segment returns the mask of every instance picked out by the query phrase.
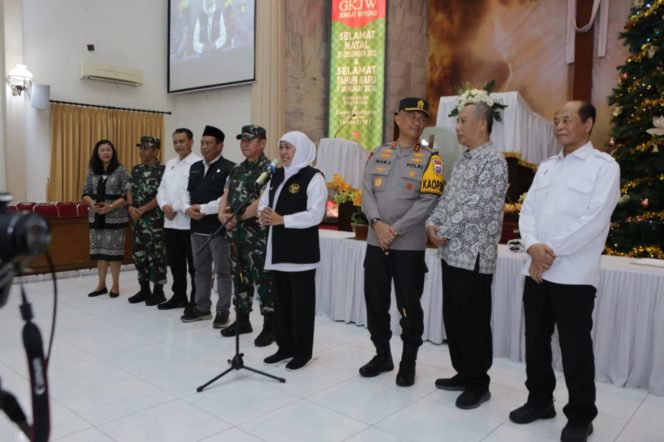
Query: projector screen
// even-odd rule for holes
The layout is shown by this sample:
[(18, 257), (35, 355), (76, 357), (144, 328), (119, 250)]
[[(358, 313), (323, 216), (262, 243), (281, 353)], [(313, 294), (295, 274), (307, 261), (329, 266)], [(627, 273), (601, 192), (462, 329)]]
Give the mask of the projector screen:
[(255, 0), (169, 0), (168, 71), (168, 93), (175, 93), (226, 86), (255, 81)]

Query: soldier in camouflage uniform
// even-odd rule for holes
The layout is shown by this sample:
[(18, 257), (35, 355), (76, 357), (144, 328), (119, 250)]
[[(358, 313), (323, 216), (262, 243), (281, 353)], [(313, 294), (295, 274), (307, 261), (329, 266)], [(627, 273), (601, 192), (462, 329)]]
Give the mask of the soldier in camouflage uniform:
[(260, 347), (270, 345), (275, 340), (273, 319), (274, 303), (272, 289), (272, 278), (270, 272), (264, 270), (264, 266), (267, 236), (267, 231), (258, 221), (257, 215), (258, 195), (256, 181), (270, 163), (263, 153), (266, 142), (266, 133), (264, 128), (252, 125), (245, 125), (237, 138), (241, 140), (240, 147), (245, 160), (233, 168), (227, 181), (227, 190), (222, 197), (219, 209), (219, 219), (223, 224), (245, 202), (253, 197), (254, 201), (242, 213), (227, 224), (228, 233), (231, 240), (231, 260), (236, 308), (236, 322), (220, 332), (222, 336), (229, 337), (234, 336), (238, 327), (240, 334), (253, 332), (248, 316), (251, 311), (255, 284), (259, 297), (261, 313), (264, 319), (263, 330), (255, 340), (255, 345)]
[[(159, 138), (144, 135), (138, 145), (142, 164), (135, 166), (132, 170), (132, 184), (129, 196), (129, 215), (133, 222), (132, 258), (138, 273), (140, 291), (128, 299), (130, 303), (137, 303), (145, 301), (146, 305), (156, 305), (165, 301), (163, 287), (166, 282), (166, 265), (163, 232), (164, 216), (157, 204), (156, 197), (161, 179), (165, 168), (157, 159), (160, 146)], [(154, 285), (154, 290), (149, 289), (151, 281)]]

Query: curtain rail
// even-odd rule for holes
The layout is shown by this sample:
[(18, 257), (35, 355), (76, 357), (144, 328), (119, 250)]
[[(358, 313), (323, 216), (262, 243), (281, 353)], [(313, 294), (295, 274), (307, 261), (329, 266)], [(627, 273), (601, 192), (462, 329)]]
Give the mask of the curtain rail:
[(172, 111), (162, 111), (154, 110), (138, 109), (119, 107), (112, 106), (91, 104), (72, 102), (56, 100), (49, 100), (50, 103), (71, 105), (78, 106), (97, 108), (128, 111), (150, 113), (172, 115)]

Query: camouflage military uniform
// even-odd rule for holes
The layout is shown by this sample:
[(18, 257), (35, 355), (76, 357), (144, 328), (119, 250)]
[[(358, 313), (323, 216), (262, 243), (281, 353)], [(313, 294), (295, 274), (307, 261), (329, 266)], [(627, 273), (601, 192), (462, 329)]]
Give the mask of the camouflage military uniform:
[[(166, 265), (163, 232), (164, 216), (161, 209), (157, 208), (146, 213), (133, 223), (132, 259), (138, 272), (139, 283), (143, 284), (151, 282), (160, 286), (166, 284)], [(156, 196), (161, 179), (164, 172), (165, 166), (156, 162), (152, 164), (142, 164), (135, 166), (132, 170), (132, 191), (133, 206), (138, 208), (146, 204)]]
[[(246, 313), (250, 312), (254, 291), (254, 283), (258, 293), (262, 315), (274, 312), (274, 301), (272, 291), (272, 278), (270, 272), (264, 270), (264, 264), (268, 230), (259, 224), (257, 216), (247, 220), (241, 221), (230, 231), (231, 243), (231, 265), (233, 277), (235, 300), (239, 310)], [(228, 206), (235, 212), (239, 206), (250, 198), (256, 186), (255, 181), (269, 163), (265, 155), (261, 154), (255, 162), (244, 161), (233, 168), (230, 173), (228, 180)]]

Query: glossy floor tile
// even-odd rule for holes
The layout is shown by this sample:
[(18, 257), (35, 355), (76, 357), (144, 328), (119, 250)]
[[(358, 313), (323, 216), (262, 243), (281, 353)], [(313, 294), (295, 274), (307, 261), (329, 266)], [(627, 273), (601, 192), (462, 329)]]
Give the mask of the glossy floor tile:
[[(245, 365), (287, 379), (283, 384), (248, 370), (233, 370), (200, 393), (196, 388), (226, 370), (235, 350), (235, 339), (222, 337), (209, 320), (184, 325), (179, 318), (181, 311), (160, 311), (153, 307), (129, 304), (126, 299), (138, 289), (135, 271), (122, 271), (120, 298), (85, 296), (97, 284), (95, 274), (85, 273), (59, 280), (58, 319), (49, 370), (52, 422), (51, 440), (72, 442), (137, 441), (248, 441), (342, 441), (365, 442), (422, 441), (556, 442), (566, 421), (562, 409), (568, 397), (561, 372), (555, 393), (557, 417), (520, 426), (508, 421), (509, 412), (526, 401), (525, 368), (521, 363), (495, 358), (490, 374), (492, 399), (475, 410), (459, 410), (453, 405), (459, 393), (436, 390), (434, 380), (454, 375), (446, 345), (423, 344), (418, 357), (416, 384), (408, 389), (394, 385), (402, 342), (395, 336), (391, 343), (396, 365), (395, 370), (370, 379), (360, 378), (357, 370), (374, 355), (367, 329), (317, 316), (313, 360), (303, 369), (293, 372), (285, 370), (285, 363), (267, 365), (262, 362), (277, 347), (255, 348), (253, 340), (262, 329), (262, 320), (256, 308), (251, 317), (253, 333), (239, 337)], [(600, 412), (591, 441), (664, 442), (664, 399), (641, 389), (620, 388), (606, 384), (597, 384), (597, 404)], [(0, 311), (0, 375), (2, 389), (13, 392), (30, 416), (27, 362), (21, 341), (20, 295), (16, 283), (7, 304)], [(45, 343), (49, 336), (53, 307), (52, 282), (26, 277), (24, 285)], [(4, 415), (0, 415), (0, 442), (26, 441)]]

